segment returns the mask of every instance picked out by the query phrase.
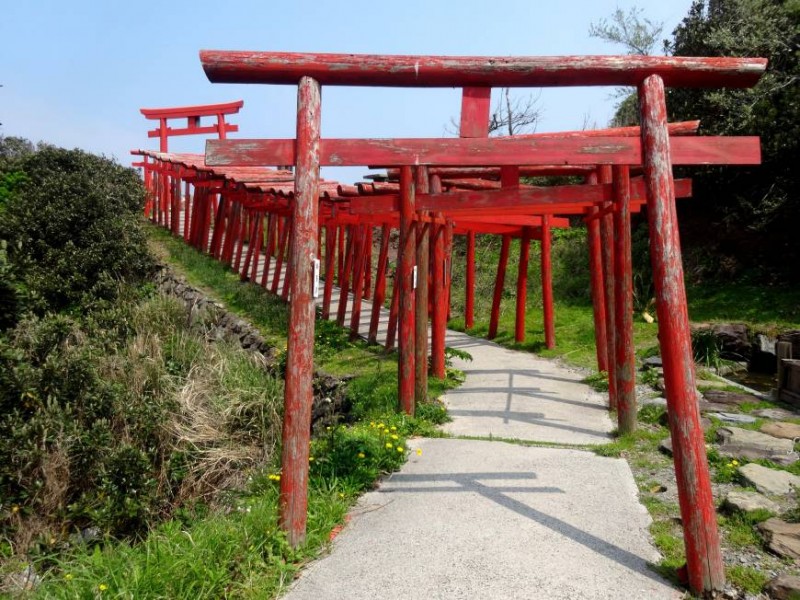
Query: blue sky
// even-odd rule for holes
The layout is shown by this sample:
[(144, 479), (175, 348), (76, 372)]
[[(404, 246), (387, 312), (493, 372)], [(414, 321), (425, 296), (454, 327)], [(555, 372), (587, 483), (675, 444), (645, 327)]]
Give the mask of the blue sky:
[[(0, 132), (106, 154), (128, 165), (130, 148), (157, 148), (157, 141), (145, 137), (149, 123), (140, 115), (139, 108), (244, 100), (244, 109), (232, 120), (241, 126), (237, 137), (294, 137), (295, 87), (209, 84), (197, 57), (200, 49), (225, 49), (402, 54), (500, 55), (616, 54), (623, 50), (588, 36), (588, 25), (610, 15), (617, 6), (625, 10), (636, 4), (650, 20), (665, 22), (665, 37), (687, 13), (692, 0), (642, 0), (638, 2), (597, 0), (541, 1), (510, 0), (445, 2), (411, 0), (374, 2), (339, 0), (191, 2), (180, 0), (145, 3), (76, 0), (62, 1), (29, 0), (5, 3), (0, 33)], [(451, 117), (457, 116), (460, 105), (459, 90), (323, 88), (323, 137), (440, 137)], [(603, 127), (614, 109), (610, 88), (543, 89), (539, 98), (542, 115), (537, 131), (580, 129), (585, 120)], [(200, 138), (171, 138), (170, 150), (202, 152)], [(360, 172), (327, 170), (324, 176), (348, 182), (358, 178)]]

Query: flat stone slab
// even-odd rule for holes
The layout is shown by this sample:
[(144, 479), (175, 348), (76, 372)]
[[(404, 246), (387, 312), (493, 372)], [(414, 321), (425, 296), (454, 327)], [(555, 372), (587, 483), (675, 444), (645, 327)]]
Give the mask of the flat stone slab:
[(749, 513), (761, 510), (765, 510), (775, 514), (779, 513), (780, 509), (779, 505), (763, 495), (759, 493), (746, 491), (733, 490), (728, 493), (724, 502), (726, 506), (738, 512)]
[[(650, 517), (638, 501), (636, 486), (626, 461), (575, 450), (527, 447), (501, 442), (444, 439), (412, 439), (410, 458), (401, 471), (383, 480), (378, 489), (363, 496), (353, 510), (351, 521), (334, 541), (331, 553), (304, 570), (285, 598), (291, 600), (347, 599), (352, 600), (397, 599), (410, 600), (451, 599), (617, 599), (621, 598), (676, 599), (683, 595), (647, 567), (647, 562), (660, 560), (647, 534)], [(423, 450), (420, 457), (412, 450), (417, 447)]]
[(751, 416), (737, 413), (719, 412), (708, 413), (709, 417), (714, 417), (724, 422), (730, 423), (749, 424), (755, 423), (757, 419)]
[(791, 440), (781, 439), (759, 432), (735, 427), (722, 427), (717, 430), (719, 445), (719, 451), (721, 455), (735, 458), (742, 457), (750, 459), (766, 458), (771, 460), (782, 459), (793, 452), (793, 444)]
[(608, 444), (614, 426), (608, 416), (606, 396), (594, 392), (588, 385), (581, 383), (582, 375), (564, 368), (553, 361), (540, 358), (534, 355), (504, 348), (492, 342), (475, 338), (457, 332), (447, 331), (447, 345), (470, 353), (474, 359), (470, 362), (453, 359), (453, 365), (466, 373), (467, 379), (461, 387), (447, 392), (443, 400), (453, 421), (442, 426), (444, 431), (455, 436), (472, 436), (541, 441), (568, 444)]
[(739, 468), (739, 473), (747, 483), (754, 486), (759, 492), (768, 494), (779, 495), (787, 495), (792, 493), (796, 489), (800, 489), (800, 477), (794, 475), (785, 471), (775, 469), (771, 469), (755, 463), (750, 463)]
[(800, 414), (781, 408), (766, 408), (764, 409), (758, 409), (750, 413), (758, 417), (781, 420), (800, 417)]
[(788, 422), (772, 422), (764, 424), (761, 428), (761, 432), (775, 437), (793, 440), (800, 437), (800, 424)]
[[(719, 390), (710, 390), (703, 393), (703, 395), (706, 400), (713, 403), (739, 406), (746, 403), (757, 403), (761, 402), (761, 398), (750, 394)], [(698, 384), (703, 383), (701, 379)]]
[(772, 518), (759, 524), (758, 528), (764, 537), (769, 549), (780, 556), (796, 559), (800, 559), (800, 523), (788, 523), (777, 518)]

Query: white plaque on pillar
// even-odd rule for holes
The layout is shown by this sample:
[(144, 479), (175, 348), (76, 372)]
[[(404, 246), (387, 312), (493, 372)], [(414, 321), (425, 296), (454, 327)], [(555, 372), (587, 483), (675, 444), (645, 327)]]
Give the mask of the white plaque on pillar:
[(316, 258), (312, 258), (313, 272), (313, 277), (312, 298), (318, 298), (320, 294), (320, 260)]
[(417, 277), (418, 269), (416, 265), (415, 265), (412, 270), (412, 289), (416, 289), (417, 287)]

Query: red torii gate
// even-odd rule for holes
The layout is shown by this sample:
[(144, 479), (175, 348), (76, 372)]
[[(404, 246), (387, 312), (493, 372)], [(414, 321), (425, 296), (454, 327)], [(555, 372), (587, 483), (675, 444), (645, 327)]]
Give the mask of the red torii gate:
[[(703, 439), (694, 389), (694, 374), (677, 228), (672, 164), (751, 164), (759, 161), (758, 138), (669, 138), (663, 84), (691, 86), (747, 86), (755, 83), (767, 65), (765, 60), (640, 57), (548, 57), (514, 58), (317, 55), (268, 53), (202, 52), (204, 68), (212, 81), (298, 84), (297, 140), (209, 142), (207, 165), (296, 164), (290, 260), (292, 301), (287, 372), (280, 521), (293, 545), (304, 537), (313, 338), (312, 261), (316, 255), (320, 164), (399, 166), (400, 190), (399, 210), (401, 237), (399, 318), (401, 331), (400, 390), (405, 409), (413, 398), (412, 271), (414, 256), (415, 183), (415, 167), (516, 167), (520, 165), (612, 165), (612, 178), (602, 169), (599, 182), (612, 186), (611, 202), (599, 212), (623, 223), (630, 204), (629, 166), (643, 164), (660, 332), (675, 464), (686, 543), (690, 584), (695, 591), (718, 589), (724, 580)], [(320, 140), (320, 83), (338, 85), (441, 86), (466, 87), (462, 109), (462, 126), (472, 115), (485, 115), (491, 86), (599, 85), (637, 85), (642, 118), (641, 142), (622, 137), (502, 140), (490, 139), (422, 140)], [(442, 208), (435, 201), (446, 198), (433, 189), (427, 209)], [(614, 237), (619, 256), (626, 256), (624, 245)], [(487, 199), (493, 203), (502, 198), (503, 189)], [(481, 134), (482, 128), (475, 118), (472, 134)], [(467, 207), (472, 200), (460, 193)]]

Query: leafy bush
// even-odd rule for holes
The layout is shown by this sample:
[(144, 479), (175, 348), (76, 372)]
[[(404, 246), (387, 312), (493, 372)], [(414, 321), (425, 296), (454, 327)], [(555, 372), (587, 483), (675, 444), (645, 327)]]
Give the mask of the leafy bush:
[(72, 308), (84, 310), (116, 297), (120, 281), (141, 281), (151, 272), (153, 263), (147, 251), (140, 217), (145, 195), (136, 173), (110, 160), (80, 151), (45, 147), (18, 160), (15, 168), (25, 176), (17, 181), (5, 202), (0, 227), (0, 239), (6, 240), (8, 260), (15, 278), (25, 288), (27, 307), (41, 315), (49, 311)]

